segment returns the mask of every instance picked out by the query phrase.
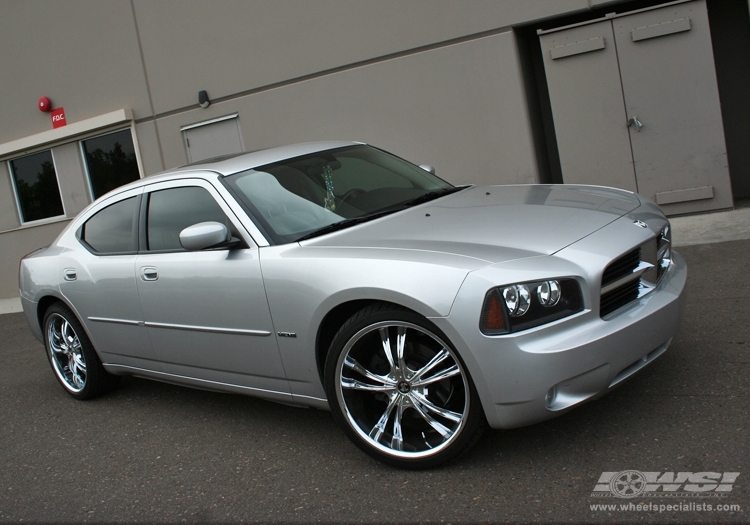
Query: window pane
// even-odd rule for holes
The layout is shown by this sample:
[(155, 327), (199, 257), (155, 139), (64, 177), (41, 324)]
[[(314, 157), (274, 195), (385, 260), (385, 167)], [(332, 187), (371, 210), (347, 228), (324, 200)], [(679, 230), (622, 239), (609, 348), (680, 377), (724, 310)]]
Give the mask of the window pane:
[(136, 213), (138, 197), (131, 197), (107, 207), (97, 213), (86, 222), (82, 234), (82, 239), (97, 252), (104, 253), (112, 253), (133, 252), (137, 251), (135, 232), (136, 232)]
[(437, 195), (455, 190), (453, 186), (420, 168), (385, 152), (368, 146), (351, 146), (301, 156), (230, 175), (223, 179), (236, 194), (264, 233), (276, 244), (293, 242), (327, 225), (408, 206), (409, 202), (433, 192)]
[(83, 148), (94, 199), (112, 190), (129, 182), (136, 180), (140, 178), (134, 147), (130, 130), (124, 130), (119, 132), (109, 134), (82, 141)]
[(48, 150), (10, 161), (11, 170), (20, 205), (22, 222), (27, 222), (64, 215), (63, 207), (51, 151)]
[(148, 238), (149, 250), (183, 250), (182, 246), (179, 240), (179, 233), (185, 228), (194, 224), (207, 221), (214, 221), (226, 224), (226, 217), (219, 206), (207, 190), (199, 187), (183, 187), (152, 192), (149, 199), (148, 216)]

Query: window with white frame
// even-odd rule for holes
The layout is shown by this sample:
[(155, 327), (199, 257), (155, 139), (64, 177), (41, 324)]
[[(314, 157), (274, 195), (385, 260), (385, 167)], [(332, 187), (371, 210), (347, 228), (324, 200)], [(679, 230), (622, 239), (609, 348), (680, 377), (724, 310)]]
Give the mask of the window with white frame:
[(18, 203), (21, 222), (26, 223), (65, 215), (54, 163), (54, 159), (51, 150), (46, 150), (9, 161), (10, 172)]
[(135, 148), (130, 129), (122, 130), (81, 141), (81, 147), (87, 170), (92, 196), (95, 199), (118, 187), (140, 178), (140, 174), (135, 152)]

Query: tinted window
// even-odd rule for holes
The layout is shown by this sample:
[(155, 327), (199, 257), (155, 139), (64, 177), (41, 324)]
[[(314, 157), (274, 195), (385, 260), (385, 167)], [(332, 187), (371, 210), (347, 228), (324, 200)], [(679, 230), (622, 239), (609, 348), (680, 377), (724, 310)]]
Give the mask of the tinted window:
[(94, 199), (98, 198), (113, 189), (135, 180), (139, 179), (140, 175), (137, 163), (134, 146), (130, 130), (121, 131), (82, 141), (83, 150)]
[(9, 161), (12, 177), (16, 190), (20, 207), (21, 222), (29, 222), (64, 215), (63, 207), (58, 184), (55, 168), (51, 151), (47, 150), (31, 155)]
[(149, 199), (147, 228), (148, 234), (148, 250), (182, 250), (178, 234), (185, 228), (194, 224), (207, 221), (215, 221), (227, 224), (225, 215), (217, 203), (206, 189), (198, 187), (182, 187), (152, 192)]
[(81, 237), (91, 248), (100, 253), (124, 253), (137, 251), (136, 233), (137, 229), (137, 223), (138, 197), (131, 197), (102, 209), (90, 218), (84, 225)]

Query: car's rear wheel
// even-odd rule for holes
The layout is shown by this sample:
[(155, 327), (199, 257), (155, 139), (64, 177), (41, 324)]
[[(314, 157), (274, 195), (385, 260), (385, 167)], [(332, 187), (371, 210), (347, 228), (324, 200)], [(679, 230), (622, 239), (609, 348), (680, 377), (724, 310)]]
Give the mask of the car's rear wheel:
[(345, 323), (334, 338), (326, 362), (325, 378), (329, 403), (335, 418), (353, 442), (371, 456), (393, 466), (416, 469), (433, 467), (458, 457), (478, 440), (486, 424), (476, 390), (464, 365), (447, 338), (428, 320), (410, 311), (386, 304), (376, 304), (361, 310)]
[(56, 377), (60, 383), (69, 394), (78, 399), (87, 399), (95, 397), (115, 387), (120, 378), (110, 374), (103, 368), (102, 364), (81, 324), (69, 308), (61, 303), (56, 303), (49, 307), (44, 316), (44, 335), (47, 354)]

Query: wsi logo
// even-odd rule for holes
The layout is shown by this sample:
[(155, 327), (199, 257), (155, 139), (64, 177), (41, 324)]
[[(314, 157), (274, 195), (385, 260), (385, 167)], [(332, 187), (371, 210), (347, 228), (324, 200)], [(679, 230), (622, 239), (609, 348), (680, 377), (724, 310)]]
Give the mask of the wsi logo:
[(635, 470), (628, 470), (619, 472), (603, 472), (600, 477), (590, 497), (608, 497), (631, 498), (638, 496), (651, 497), (719, 497), (731, 491), (734, 483), (740, 472), (643, 472)]

